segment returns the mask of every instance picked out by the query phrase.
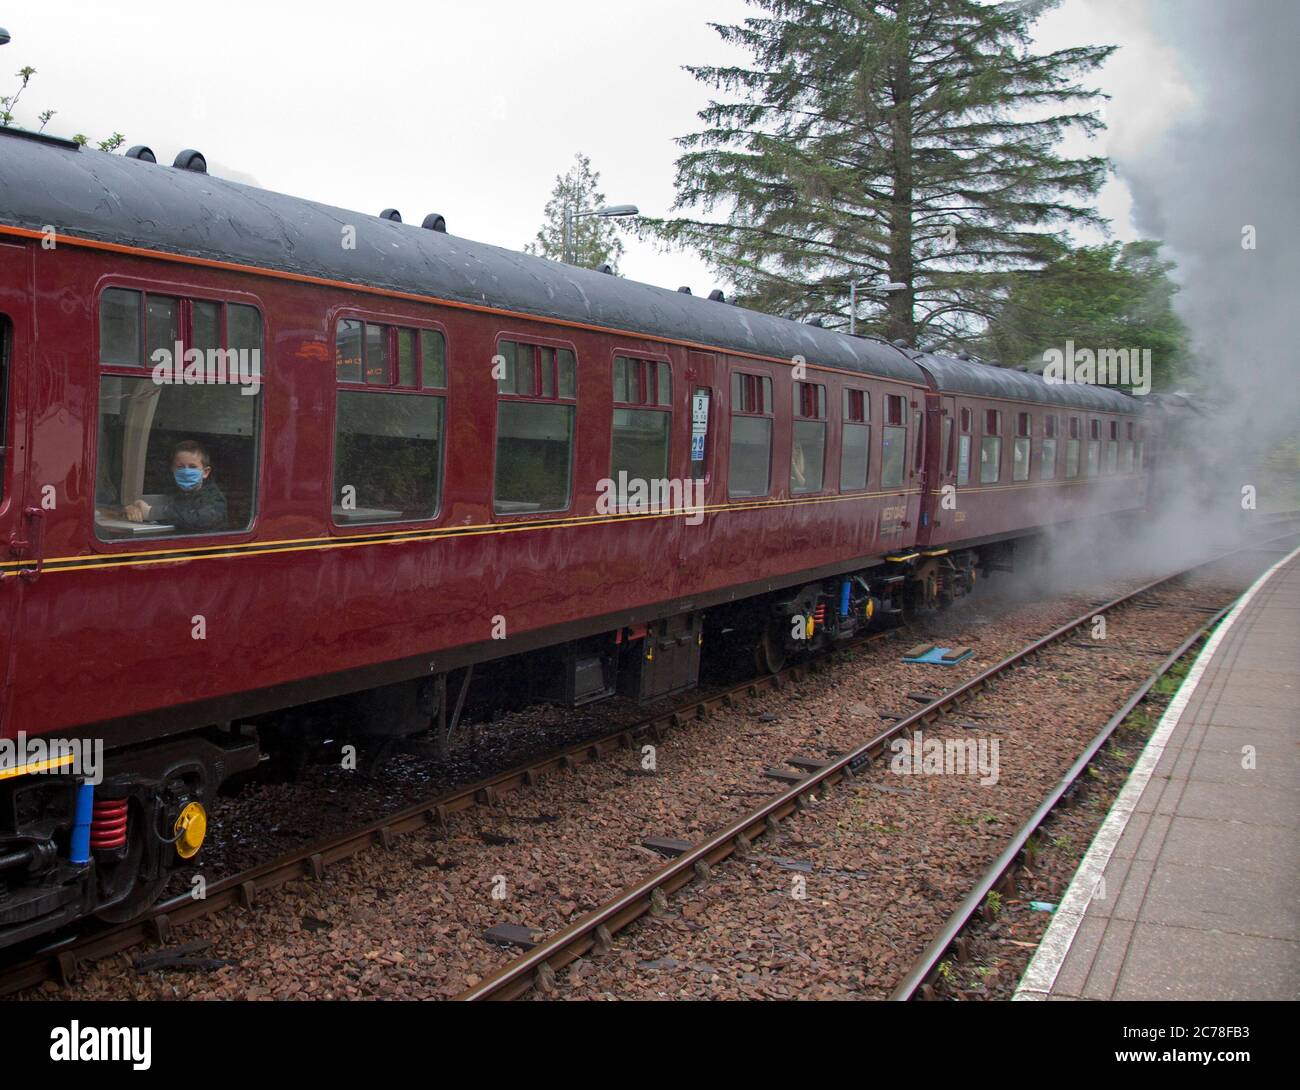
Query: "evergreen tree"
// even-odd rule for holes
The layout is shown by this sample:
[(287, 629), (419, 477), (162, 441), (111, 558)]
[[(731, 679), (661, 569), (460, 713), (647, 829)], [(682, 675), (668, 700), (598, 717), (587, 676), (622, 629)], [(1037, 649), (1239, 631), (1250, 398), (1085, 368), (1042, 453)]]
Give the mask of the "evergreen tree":
[[(975, 0), (749, 0), (766, 13), (732, 26), (714, 25), (724, 41), (747, 49), (753, 60), (744, 66), (688, 68), (697, 78), (729, 97), (700, 111), (705, 129), (680, 140), (675, 209), (724, 213), (722, 221), (687, 217), (643, 222), (643, 228), (668, 243), (695, 246), (719, 273), (735, 282), (742, 304), (792, 316), (821, 316), (846, 325), (850, 282), (864, 281), (858, 297), (871, 329), (915, 344), (961, 341), (991, 316), (1009, 271), (1040, 267), (1064, 250), (1067, 227), (1102, 223), (1086, 202), (1105, 179), (1104, 157), (1062, 158), (1052, 150), (1068, 131), (1093, 133), (1103, 124), (1086, 106), (1098, 94), (1076, 82), (1110, 55), (1113, 47), (1078, 47), (1037, 55), (1030, 48), (1030, 25), (1054, 1), (986, 3)], [(902, 283), (903, 290), (883, 292), (886, 282)]]
[(1019, 275), (978, 343), (980, 353), (1007, 364), (1025, 364), (1035, 370), (1041, 368), (1045, 349), (1062, 348), (1069, 339), (1079, 348), (1151, 349), (1154, 387), (1172, 387), (1183, 377), (1190, 347), (1190, 334), (1171, 302), (1178, 288), (1169, 275), (1174, 263), (1161, 259), (1159, 242), (1141, 241), (1122, 245), (1117, 243), (1077, 249), (1055, 260), (1042, 270)]
[[(605, 204), (605, 194), (599, 190), (600, 173), (592, 170), (589, 157), (577, 152), (574, 164), (567, 173), (557, 176), (551, 197), (544, 209), (545, 221), (534, 242), (525, 245), (525, 252), (557, 260), (565, 260), (564, 220), (566, 206), (573, 212), (594, 210)], [(591, 215), (573, 219), (570, 246), (574, 265), (592, 269), (606, 263), (616, 268), (624, 250), (615, 220)]]

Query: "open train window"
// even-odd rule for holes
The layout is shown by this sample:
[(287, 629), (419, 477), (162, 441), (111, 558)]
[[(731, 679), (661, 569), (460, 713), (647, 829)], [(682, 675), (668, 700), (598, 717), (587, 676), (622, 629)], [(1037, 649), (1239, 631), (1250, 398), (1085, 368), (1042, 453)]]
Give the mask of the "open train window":
[(1013, 481), (1025, 481), (1029, 479), (1031, 458), (1031, 418), (1029, 412), (1016, 413), (1016, 434), (1013, 440)]
[(728, 494), (730, 498), (750, 498), (764, 496), (770, 491), (771, 452), (773, 417), (772, 382), (771, 377), (735, 371), (731, 384), (731, 431), (728, 472)]
[(671, 432), (672, 428), (671, 369), (667, 361), (632, 358), (619, 355), (614, 360), (614, 377), (611, 462), (610, 477), (622, 495), (624, 486), (620, 482), (620, 474), (626, 482), (666, 480), (668, 476)]
[(1125, 424), (1125, 437), (1121, 449), (1121, 458), (1122, 472), (1131, 473), (1134, 468), (1134, 453), (1135, 423), (1128, 420)]
[(12, 323), (6, 315), (0, 314), (0, 502), (4, 501), (7, 470), (9, 461), (8, 449), (10, 431), (9, 412), (9, 389), (10, 363), (12, 348)]
[(826, 389), (824, 385), (804, 382), (794, 382), (794, 393), (791, 459), (791, 494), (803, 494), (819, 492), (823, 487), (826, 438)]
[(985, 417), (984, 433), (981, 439), (980, 460), (980, 484), (997, 484), (1000, 474), (1001, 440), (1001, 413), (997, 410), (986, 410)]
[(101, 539), (116, 540), (174, 535), (242, 531), (251, 525), (255, 510), (261, 412), (263, 327), (261, 312), (253, 306), (109, 287), (101, 294), (99, 312), (99, 413), (95, 495), (96, 533)]
[(900, 395), (885, 395), (884, 401), (885, 409), (882, 433), (881, 488), (901, 487), (906, 469), (907, 417), (906, 399)]
[(1109, 421), (1109, 438), (1107, 442), (1105, 472), (1112, 475), (1118, 471), (1119, 461), (1119, 421)]
[(1092, 418), (1089, 422), (1089, 436), (1086, 451), (1086, 476), (1091, 477), (1097, 476), (1100, 472), (1101, 450), (1101, 421)]
[(1045, 480), (1054, 479), (1056, 475), (1057, 455), (1057, 416), (1048, 414), (1044, 419), (1044, 433), (1040, 461), (1040, 479)]
[(401, 326), (343, 317), (335, 327), (336, 400), (332, 496), (333, 522), (349, 525), (429, 520), (437, 516), (440, 503), (445, 422), (446, 342), (442, 330)]
[(868, 391), (855, 389), (844, 389), (843, 394), (843, 418), (841, 439), (840, 491), (864, 491), (868, 480), (870, 440), (870, 395)]
[(1081, 428), (1080, 417), (1070, 417), (1068, 423), (1068, 436), (1066, 446), (1066, 470), (1065, 475), (1066, 479), (1078, 478), (1080, 471)]
[(561, 511), (570, 507), (576, 407), (576, 358), (572, 349), (504, 339), (498, 342), (498, 393), (493, 503), (495, 513), (508, 515)]
[(962, 408), (959, 415), (960, 423), (960, 432), (958, 442), (958, 465), (957, 482), (959, 486), (969, 484), (970, 476), (972, 436), (972, 409)]

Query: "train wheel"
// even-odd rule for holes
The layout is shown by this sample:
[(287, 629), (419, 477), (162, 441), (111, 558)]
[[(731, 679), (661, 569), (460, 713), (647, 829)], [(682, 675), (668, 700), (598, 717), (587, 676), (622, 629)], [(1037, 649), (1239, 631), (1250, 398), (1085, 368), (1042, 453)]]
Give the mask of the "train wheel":
[(784, 645), (783, 635), (778, 621), (774, 619), (767, 622), (755, 646), (754, 657), (755, 667), (758, 672), (775, 674), (785, 667), (788, 655)]

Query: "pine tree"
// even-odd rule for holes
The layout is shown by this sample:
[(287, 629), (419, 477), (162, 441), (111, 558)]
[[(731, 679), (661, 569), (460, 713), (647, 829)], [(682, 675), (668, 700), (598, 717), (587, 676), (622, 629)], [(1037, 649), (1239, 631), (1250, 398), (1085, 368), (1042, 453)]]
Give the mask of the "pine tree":
[[(642, 228), (669, 243), (695, 246), (718, 272), (734, 281), (743, 304), (796, 317), (818, 316), (846, 326), (851, 282), (860, 281), (859, 305), (870, 317), (863, 327), (915, 344), (964, 341), (990, 317), (1012, 270), (1038, 268), (1064, 251), (1067, 228), (1104, 222), (1082, 199), (1094, 196), (1106, 173), (1104, 157), (1061, 158), (1052, 149), (1069, 131), (1096, 132), (1103, 124), (1086, 106), (1098, 93), (1075, 82), (1109, 56), (1113, 47), (1077, 47), (1037, 56), (1030, 48), (1030, 26), (1052, 0), (990, 4), (971, 0), (749, 0), (767, 13), (732, 26), (714, 25), (723, 39), (753, 55), (749, 66), (687, 68), (700, 80), (729, 97), (699, 112), (706, 128), (679, 141), (675, 210), (724, 213), (723, 221), (687, 217), (643, 222)], [(902, 290), (882, 291), (888, 282), (903, 284)]]
[[(557, 260), (565, 260), (564, 221), (566, 206), (575, 211), (590, 211), (605, 205), (605, 194), (599, 190), (600, 173), (591, 169), (590, 158), (577, 152), (574, 165), (564, 175), (557, 175), (555, 185), (544, 211), (545, 221), (534, 242), (525, 246), (525, 252)], [(616, 268), (624, 249), (615, 221), (603, 217), (585, 216), (573, 220), (571, 242), (573, 263), (579, 267), (596, 268), (606, 263)]]

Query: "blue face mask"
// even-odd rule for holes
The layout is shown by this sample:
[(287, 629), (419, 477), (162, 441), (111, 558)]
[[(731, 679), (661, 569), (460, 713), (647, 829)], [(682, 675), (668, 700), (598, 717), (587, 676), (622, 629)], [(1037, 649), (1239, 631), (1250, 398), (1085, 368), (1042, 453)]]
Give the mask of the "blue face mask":
[(203, 469), (198, 467), (184, 467), (180, 468), (174, 468), (173, 473), (176, 484), (183, 490), (188, 491), (196, 489), (203, 480)]

